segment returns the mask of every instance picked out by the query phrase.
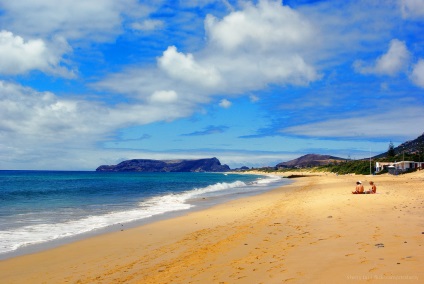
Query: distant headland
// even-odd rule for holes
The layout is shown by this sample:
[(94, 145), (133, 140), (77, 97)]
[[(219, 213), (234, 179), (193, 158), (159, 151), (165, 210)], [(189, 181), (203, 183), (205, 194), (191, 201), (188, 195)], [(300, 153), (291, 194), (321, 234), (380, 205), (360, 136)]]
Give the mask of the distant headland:
[(141, 159), (137, 159), (127, 160), (120, 163), (116, 165), (104, 165), (100, 166), (95, 170), (98, 172), (225, 172), (230, 171), (230, 167), (227, 165), (222, 165), (218, 159), (214, 157), (214, 158), (199, 159), (189, 160), (161, 160)]

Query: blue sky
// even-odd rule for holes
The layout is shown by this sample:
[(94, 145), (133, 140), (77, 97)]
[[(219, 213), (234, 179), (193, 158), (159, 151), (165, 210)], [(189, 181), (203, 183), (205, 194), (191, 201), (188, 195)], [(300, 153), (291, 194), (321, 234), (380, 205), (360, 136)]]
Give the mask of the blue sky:
[(424, 0), (347, 1), (305, 0), (278, 1), (188, 0), (184, 1), (92, 0), (0, 0), (0, 169), (25, 169), (92, 170), (101, 164), (115, 164), (123, 160), (136, 158), (171, 159), (216, 157), (233, 168), (243, 166), (272, 166), (308, 153), (327, 154), (358, 159), (385, 152), (391, 140), (396, 145), (419, 136), (424, 130)]

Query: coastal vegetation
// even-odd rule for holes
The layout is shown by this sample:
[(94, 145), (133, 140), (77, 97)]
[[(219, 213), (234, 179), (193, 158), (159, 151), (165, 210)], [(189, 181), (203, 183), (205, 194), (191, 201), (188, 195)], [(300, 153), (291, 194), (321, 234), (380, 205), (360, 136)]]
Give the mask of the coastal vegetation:
[(338, 163), (321, 166), (316, 169), (318, 171), (326, 171), (339, 174), (348, 174), (352, 173), (357, 174), (361, 174), (366, 175), (374, 172), (376, 170), (372, 162), (370, 167), (370, 161), (364, 160), (350, 160), (348, 161)]
[[(386, 155), (386, 156), (378, 158), (373, 157), (359, 160), (345, 160), (337, 161), (335, 160), (328, 163), (328, 164), (316, 166), (302, 166), (294, 165), (291, 167), (284, 168), (274, 167), (265, 167), (254, 169), (260, 171), (267, 173), (284, 172), (300, 172), (304, 171), (313, 172), (329, 172), (339, 174), (358, 174), (367, 175), (375, 173), (375, 162), (387, 162), (410, 161), (422, 162), (424, 159), (424, 151), (406, 152), (399, 152), (393, 156)], [(382, 174), (387, 173), (387, 169), (377, 173)]]
[[(252, 170), (260, 171), (265, 173), (298, 172), (326, 172), (340, 174), (340, 175), (351, 174), (364, 175), (375, 174), (375, 162), (379, 161), (382, 162), (388, 162), (388, 159), (381, 158), (379, 159), (371, 159), (371, 164), (369, 159), (359, 160), (348, 160), (340, 162), (331, 163), (326, 165), (312, 167), (294, 168), (289, 168), (279, 169), (275, 167), (266, 167), (251, 169)], [(387, 173), (387, 169), (377, 173), (382, 174)], [(396, 157), (401, 158), (398, 154)], [(396, 161), (400, 161), (403, 159), (399, 159)], [(407, 156), (410, 157), (415, 157), (413, 156)]]
[[(313, 158), (313, 160), (308, 159), (306, 164), (302, 162), (302, 157), (288, 162), (278, 164), (274, 169), (268, 167), (260, 170), (267, 172), (278, 171), (299, 171), (306, 170), (312, 172), (316, 171), (323, 172), (330, 172), (340, 174), (361, 174), (366, 175), (375, 173), (375, 162), (392, 162), (407, 161), (424, 162), (424, 133), (422, 135), (413, 140), (405, 142), (395, 148), (393, 142), (389, 143), (387, 152), (380, 154), (376, 156), (359, 160), (344, 160), (340, 158), (330, 156), (312, 155), (311, 154), (303, 156)], [(282, 169), (277, 166), (284, 164), (289, 168)], [(378, 173), (380, 174), (387, 173), (387, 169)], [(317, 166), (317, 161), (323, 162), (325, 163)]]
[[(328, 172), (340, 174), (363, 174), (365, 175), (370, 174), (370, 162), (363, 160), (349, 160), (345, 161), (337, 162), (324, 165), (312, 167), (294, 168), (289, 168), (279, 169), (275, 167), (266, 167), (254, 169), (252, 170), (256, 170), (267, 173), (288, 172), (286, 173), (295, 172), (301, 172), (305, 171), (310, 172)], [(374, 172), (375, 170), (374, 163), (371, 166), (371, 171)]]

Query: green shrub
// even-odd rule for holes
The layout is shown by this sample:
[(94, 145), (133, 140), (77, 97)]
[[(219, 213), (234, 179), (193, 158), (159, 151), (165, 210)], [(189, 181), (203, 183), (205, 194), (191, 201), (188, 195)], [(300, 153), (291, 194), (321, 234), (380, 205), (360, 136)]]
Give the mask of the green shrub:
[[(323, 166), (319, 167), (320, 169), (331, 172), (341, 174), (350, 174), (350, 173), (366, 175), (371, 173), (370, 172), (370, 162), (365, 160), (354, 160), (350, 161), (342, 162), (336, 164)], [(374, 172), (374, 168), (372, 166), (371, 171), (372, 172)]]

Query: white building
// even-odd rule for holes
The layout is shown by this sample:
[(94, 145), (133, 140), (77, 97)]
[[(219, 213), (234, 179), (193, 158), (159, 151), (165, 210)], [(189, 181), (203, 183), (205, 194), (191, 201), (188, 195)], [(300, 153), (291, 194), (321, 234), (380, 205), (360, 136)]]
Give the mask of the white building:
[(424, 162), (405, 161), (401, 161), (399, 162), (376, 162), (376, 173), (380, 172), (381, 171), (386, 168), (388, 169), (389, 173), (394, 174), (396, 174), (410, 170), (421, 169), (424, 167)]

